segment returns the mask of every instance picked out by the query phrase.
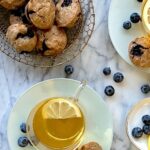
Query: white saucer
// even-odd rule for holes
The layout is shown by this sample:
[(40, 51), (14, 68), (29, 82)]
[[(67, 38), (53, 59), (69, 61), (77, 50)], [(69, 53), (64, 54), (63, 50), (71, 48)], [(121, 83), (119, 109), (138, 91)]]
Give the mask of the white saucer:
[[(114, 46), (116, 50), (119, 54), (125, 61), (133, 66), (134, 66), (130, 60), (128, 54), (128, 46), (131, 41), (137, 37), (140, 37), (147, 34), (145, 32), (141, 22), (137, 24), (132, 24), (132, 28), (128, 30), (123, 29), (123, 27), (122, 26), (124, 21), (130, 20), (130, 16), (133, 12), (137, 12), (140, 14), (141, 7), (141, 3), (136, 0), (121, 0), (123, 1), (117, 0), (112, 0), (111, 3), (109, 13), (109, 17), (108, 21), (109, 31), (110, 37)], [(135, 67), (138, 69), (139, 69), (148, 73), (150, 73), (150, 68), (148, 69), (142, 69)]]
[(128, 136), (131, 141), (138, 149), (143, 150), (148, 150), (148, 145), (147, 140), (148, 142), (147, 136), (143, 134), (143, 136), (141, 138), (137, 139), (133, 138), (132, 133), (133, 128), (138, 127), (143, 128), (142, 116), (147, 115), (147, 114), (150, 115), (150, 98), (146, 98), (148, 99), (145, 99), (136, 104), (131, 110), (128, 115), (126, 122), (126, 129)]
[[(7, 132), (8, 130), (8, 139), (10, 147), (11, 150), (34, 150), (34, 148), (30, 146), (29, 146), (25, 148), (20, 148), (17, 144), (17, 139), (21, 136), (23, 135), (20, 130), (19, 127), (21, 123), (26, 121), (29, 114), (32, 109), (37, 104), (41, 101), (48, 98), (53, 97), (73, 96), (75, 89), (79, 86), (80, 82), (78, 81), (66, 79), (52, 79), (54, 80), (49, 80), (39, 83), (35, 85), (24, 93), (18, 100), (11, 113), (9, 119)], [(92, 89), (88, 86), (87, 85), (81, 94), (81, 95), (79, 99), (80, 105), (86, 110), (86, 114), (90, 119), (91, 120), (87, 122), (87, 126), (88, 130), (85, 133), (85, 137), (83, 140), (82, 144), (93, 141), (98, 142), (103, 148), (103, 150), (110, 150), (111, 145), (113, 136), (112, 117), (106, 105), (100, 96)]]

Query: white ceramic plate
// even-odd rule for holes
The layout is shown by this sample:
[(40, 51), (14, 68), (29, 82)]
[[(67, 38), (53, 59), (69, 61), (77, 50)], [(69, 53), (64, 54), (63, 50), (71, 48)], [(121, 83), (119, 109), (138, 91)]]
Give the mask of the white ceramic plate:
[[(109, 31), (110, 37), (114, 46), (116, 50), (123, 59), (127, 62), (133, 66), (134, 66), (130, 60), (128, 54), (128, 46), (131, 41), (137, 37), (140, 37), (147, 34), (145, 32), (141, 22), (137, 24), (132, 24), (132, 28), (128, 30), (123, 29), (123, 27), (122, 26), (124, 21), (130, 20), (130, 16), (133, 12), (137, 12), (140, 14), (141, 7), (141, 3), (136, 0), (112, 0), (111, 3), (109, 13), (109, 17), (108, 21)], [(148, 73), (150, 73), (150, 68), (148, 69), (143, 69), (137, 68)]]
[[(48, 98), (53, 97), (73, 96), (75, 89), (79, 86), (80, 82), (78, 81), (66, 79), (52, 79), (54, 80), (49, 80), (39, 83), (35, 85), (24, 93), (18, 100), (11, 113), (9, 119), (7, 132), (8, 130), (8, 139), (10, 147), (11, 150), (23, 150), (17, 144), (17, 139), (21, 136), (23, 135), (20, 130), (19, 127), (21, 123), (26, 121), (28, 116), (30, 112), (35, 106), (37, 104), (41, 101)], [(90, 118), (87, 124), (88, 131), (85, 131), (85, 136), (83, 140), (82, 144), (84, 144), (91, 141), (95, 141), (99, 143), (103, 148), (103, 150), (110, 150), (113, 134), (112, 122), (112, 118), (110, 113), (106, 105), (100, 96), (92, 89), (88, 86), (87, 85), (81, 94), (79, 100), (81, 107), (83, 107), (86, 111), (86, 115)], [(23, 149), (25, 150), (34, 150), (34, 148), (30, 146), (27, 147)]]
[(147, 140), (148, 140), (146, 135), (143, 135), (141, 138), (137, 139), (133, 138), (132, 133), (132, 129), (135, 127), (140, 127), (142, 128), (144, 124), (143, 123), (141, 119), (143, 115), (148, 115), (146, 114), (150, 115), (150, 98), (146, 99), (145, 99), (136, 104), (131, 110), (128, 115), (126, 123), (126, 128), (128, 136), (131, 141), (138, 149), (143, 150), (148, 150), (148, 145)]

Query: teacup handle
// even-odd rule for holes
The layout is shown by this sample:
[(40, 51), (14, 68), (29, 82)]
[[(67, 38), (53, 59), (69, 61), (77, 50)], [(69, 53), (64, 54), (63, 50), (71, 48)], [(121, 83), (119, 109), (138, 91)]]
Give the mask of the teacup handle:
[(87, 85), (87, 81), (85, 80), (81, 81), (81, 82), (78, 88), (77, 88), (73, 97), (74, 101), (78, 101), (80, 95), (82, 91), (85, 87)]

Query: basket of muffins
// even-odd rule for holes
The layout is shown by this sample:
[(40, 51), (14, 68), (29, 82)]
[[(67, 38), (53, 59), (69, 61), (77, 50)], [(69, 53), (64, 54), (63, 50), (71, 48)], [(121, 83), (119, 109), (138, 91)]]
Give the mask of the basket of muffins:
[(0, 50), (10, 57), (18, 61), (28, 65), (34, 66), (47, 67), (51, 67), (59, 65), (71, 60), (81, 53), (84, 48), (87, 44), (92, 34), (94, 28), (95, 20), (94, 10), (92, 0), (0, 0)]

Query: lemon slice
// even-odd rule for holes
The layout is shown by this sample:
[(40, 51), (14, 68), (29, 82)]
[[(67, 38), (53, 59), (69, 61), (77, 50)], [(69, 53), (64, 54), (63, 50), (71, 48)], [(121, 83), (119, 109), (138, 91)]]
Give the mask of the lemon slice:
[(43, 106), (42, 114), (45, 120), (46, 119), (61, 119), (74, 118), (81, 117), (82, 115), (80, 109), (75, 103), (68, 100), (66, 100), (62, 98), (59, 98), (51, 100), (47, 103), (46, 103), (44, 107)]
[(150, 136), (148, 136), (148, 150), (150, 150)]
[(142, 15), (142, 21), (145, 29), (150, 35), (150, 0), (144, 0), (143, 2)]

